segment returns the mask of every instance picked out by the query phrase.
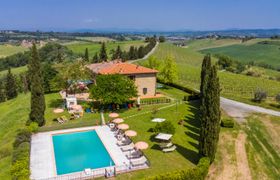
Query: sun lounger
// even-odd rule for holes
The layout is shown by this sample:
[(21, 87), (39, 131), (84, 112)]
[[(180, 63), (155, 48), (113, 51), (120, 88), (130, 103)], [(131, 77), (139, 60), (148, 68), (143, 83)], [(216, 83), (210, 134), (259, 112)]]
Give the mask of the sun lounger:
[(66, 116), (61, 116), (61, 119), (65, 122), (69, 121), (68, 120)]
[(130, 160), (130, 161), (132, 165), (133, 166), (137, 166), (144, 165), (147, 161), (146, 157), (144, 156), (139, 157), (141, 158), (131, 159)]
[(132, 142), (129, 144), (121, 147), (122, 152), (123, 151), (127, 151), (135, 149), (134, 148), (134, 144)]
[(169, 148), (173, 145), (172, 142), (168, 142), (170, 143), (164, 143), (160, 144), (160, 146), (162, 149), (167, 148)]
[(129, 139), (123, 138), (122, 140), (118, 140), (117, 143), (118, 146), (125, 146), (130, 144), (131, 142), (131, 140)]
[(134, 151), (130, 153), (129, 153), (125, 156), (130, 159), (137, 158), (139, 158), (143, 155), (141, 151), (137, 150), (135, 151)]
[(58, 123), (63, 124), (64, 122), (62, 118), (58, 117), (57, 119)]
[(171, 152), (175, 150), (176, 150), (177, 147), (174, 145), (172, 147), (168, 148), (162, 149), (163, 152)]

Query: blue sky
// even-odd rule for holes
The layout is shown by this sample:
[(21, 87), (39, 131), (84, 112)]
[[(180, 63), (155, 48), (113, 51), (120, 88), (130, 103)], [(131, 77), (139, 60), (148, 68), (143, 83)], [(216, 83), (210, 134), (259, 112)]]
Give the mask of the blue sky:
[(133, 29), (164, 30), (215, 30), (237, 28), (243, 29), (250, 28), (280, 28), (280, 0), (1, 0), (0, 7), (0, 29), (44, 30), (64, 30), (87, 29)]

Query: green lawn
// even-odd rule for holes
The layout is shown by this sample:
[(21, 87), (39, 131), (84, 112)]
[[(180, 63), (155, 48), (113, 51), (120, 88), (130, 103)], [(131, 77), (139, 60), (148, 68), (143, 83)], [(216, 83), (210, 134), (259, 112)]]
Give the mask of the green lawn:
[(1, 113), (0, 118), (0, 179), (6, 180), (7, 179), (11, 179), (10, 174), (11, 158), (12, 148), (12, 144), (14, 140), (17, 130), (25, 126), (25, 123), (28, 118), (29, 108), (30, 99), (30, 95), (21, 94), (18, 98), (5, 102), (0, 104)]
[[(240, 74), (236, 74), (227, 72), (219, 72), (220, 81), (222, 90), (221, 95), (228, 98), (248, 103), (253, 104), (259, 105), (251, 101), (254, 92), (258, 87), (268, 92), (268, 96), (270, 96), (269, 102), (265, 102), (260, 105), (265, 107), (274, 108), (274, 107), (270, 105), (271, 101), (273, 102), (276, 94), (280, 92), (280, 81), (270, 80), (266, 78), (262, 78), (252, 77)], [(179, 73), (179, 78), (178, 82), (183, 85), (189, 86), (194, 88), (199, 89), (200, 83), (200, 66), (204, 55), (189, 48), (185, 48), (177, 47), (171, 44), (165, 43), (164, 44), (160, 44), (154, 54), (159, 60), (163, 60), (167, 55), (171, 55), (175, 57)], [(217, 60), (213, 57), (214, 62)], [(143, 64), (143, 61), (139, 62)]]
[[(249, 63), (247, 62), (254, 61), (258, 63), (263, 63), (271, 65), (276, 68), (280, 68), (280, 58), (279, 60), (280, 54), (280, 41), (268, 41), (271, 43), (267, 44), (264, 44), (256, 43), (248, 45), (249, 44), (229, 45), (231, 46), (220, 47), (202, 50), (201, 53), (222, 54), (227, 55), (236, 59), (242, 62)], [(277, 42), (279, 43), (274, 43)]]
[(19, 46), (17, 46), (5, 44), (4, 45), (0, 45), (0, 58), (8, 56), (16, 53), (21, 52), (28, 50), (29, 49)]
[[(199, 122), (197, 118), (197, 104), (180, 103), (172, 103), (170, 104), (150, 105), (142, 106), (142, 110), (138, 111), (135, 107), (129, 110), (122, 110), (118, 111), (121, 117), (125, 119), (125, 123), (129, 124), (130, 129), (137, 131), (138, 135), (133, 139), (135, 142), (141, 140), (148, 142), (150, 148), (144, 151), (151, 163), (151, 168), (121, 175), (116, 178), (121, 179), (125, 178), (130, 179), (141, 179), (147, 177), (147, 175), (155, 175), (159, 173), (164, 173), (168, 171), (173, 171), (192, 167), (196, 164), (199, 158), (197, 147), (198, 146), (199, 126)], [(30, 102), (30, 94), (20, 94), (17, 98), (0, 104), (1, 113), (0, 120), (0, 179), (10, 179), (9, 168), (10, 170), (12, 145), (16, 134), (17, 129), (24, 127), (28, 117)], [(85, 113), (84, 117), (62, 124), (58, 124), (54, 119), (62, 115), (66, 115), (69, 119), (69, 114), (66, 112), (58, 115), (53, 113), (53, 109), (60, 106), (62, 102), (58, 93), (45, 94), (47, 108), (45, 115), (47, 121), (45, 126), (39, 129), (42, 131), (46, 131), (58, 129), (72, 128), (86, 126), (91, 126), (96, 124), (96, 122), (100, 122), (100, 114)], [(158, 149), (157, 143), (153, 139), (154, 133), (150, 132), (150, 128), (153, 128), (156, 124), (151, 122), (151, 113), (154, 108), (159, 108), (159, 110), (155, 117), (165, 118), (173, 122), (176, 128), (176, 132), (173, 138), (173, 142), (177, 145), (178, 149), (174, 152), (165, 154)], [(176, 89), (170, 88), (158, 90), (173, 98), (181, 100), (186, 93)], [(185, 124), (182, 126), (177, 124), (180, 119), (185, 119)], [(104, 114), (107, 121), (108, 119), (108, 111)], [(134, 115), (134, 117), (129, 116)]]
[[(12, 68), (11, 67), (11, 72), (16, 75), (27, 71), (27, 66), (20, 66), (22, 67)], [(2, 70), (4, 71), (0, 71), (0, 77), (5, 76), (7, 74), (7, 70)]]
[[(102, 44), (97, 43), (93, 43), (81, 42), (79, 43), (67, 44), (66, 46), (70, 49), (75, 53), (84, 54), (86, 48), (88, 48), (90, 58), (91, 57), (93, 57), (96, 52), (99, 52), (101, 45)], [(121, 49), (128, 51), (130, 46), (134, 46), (137, 47), (141, 45), (145, 45), (146, 43), (142, 41), (113, 41), (111, 42), (107, 42), (106, 45), (107, 50), (107, 54), (109, 54), (111, 49), (116, 49), (119, 44), (121, 48)]]

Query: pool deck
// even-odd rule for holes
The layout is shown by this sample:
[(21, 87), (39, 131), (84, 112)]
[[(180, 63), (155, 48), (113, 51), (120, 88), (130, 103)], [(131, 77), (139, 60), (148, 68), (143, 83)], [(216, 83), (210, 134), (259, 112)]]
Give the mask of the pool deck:
[(116, 166), (129, 165), (129, 161), (116, 143), (117, 143), (117, 139), (114, 136), (113, 132), (111, 132), (108, 126), (92, 126), (90, 127), (77, 128), (71, 129), (61, 130), (46, 132), (38, 133), (33, 135), (31, 141), (31, 145), (30, 166), (31, 174), (30, 179), (43, 179), (52, 178), (57, 176), (56, 171), (55, 159), (53, 146), (52, 139), (52, 135), (59, 134), (91, 130), (96, 130), (99, 137), (110, 155)]

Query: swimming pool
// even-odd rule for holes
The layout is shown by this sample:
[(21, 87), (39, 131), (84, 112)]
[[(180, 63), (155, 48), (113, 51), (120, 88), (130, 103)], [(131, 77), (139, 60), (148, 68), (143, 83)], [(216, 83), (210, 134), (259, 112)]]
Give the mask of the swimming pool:
[(95, 131), (91, 130), (92, 131), (77, 132), (64, 134), (52, 135), (55, 158), (57, 176), (58, 175), (82, 171), (87, 168), (95, 169), (115, 165), (111, 158), (109, 154)]

